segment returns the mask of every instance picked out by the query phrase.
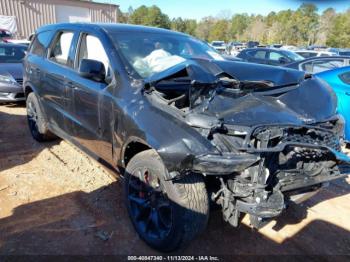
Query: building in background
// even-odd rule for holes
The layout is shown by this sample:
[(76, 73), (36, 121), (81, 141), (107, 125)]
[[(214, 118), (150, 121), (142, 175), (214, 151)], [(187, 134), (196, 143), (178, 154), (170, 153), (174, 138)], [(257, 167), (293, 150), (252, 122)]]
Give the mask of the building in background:
[(26, 38), (31, 34), (39, 27), (43, 25), (62, 22), (109, 22), (116, 23), (118, 20), (118, 5), (106, 3), (98, 3), (87, 0), (0, 0), (0, 29), (8, 29), (6, 28), (1, 28), (9, 24), (9, 21), (13, 20), (16, 24), (15, 26), (11, 23), (12, 30), (16, 30), (16, 32), (12, 32), (16, 38), (22, 39)]

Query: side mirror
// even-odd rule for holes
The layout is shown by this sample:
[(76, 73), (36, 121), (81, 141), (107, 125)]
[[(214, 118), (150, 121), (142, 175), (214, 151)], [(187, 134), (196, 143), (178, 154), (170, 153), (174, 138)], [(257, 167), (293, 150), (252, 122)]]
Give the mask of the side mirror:
[(79, 73), (82, 77), (90, 79), (99, 82), (104, 82), (106, 73), (104, 65), (102, 62), (96, 60), (86, 59), (82, 59), (79, 66)]
[(278, 61), (279, 61), (280, 64), (284, 64), (288, 63), (288, 59), (284, 57), (280, 57)]

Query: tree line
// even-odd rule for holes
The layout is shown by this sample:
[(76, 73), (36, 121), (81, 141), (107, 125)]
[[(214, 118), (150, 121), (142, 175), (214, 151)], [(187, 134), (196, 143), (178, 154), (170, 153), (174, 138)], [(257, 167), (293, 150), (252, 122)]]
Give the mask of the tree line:
[(205, 17), (198, 21), (194, 19), (185, 19), (181, 17), (170, 19), (169, 16), (163, 13), (160, 8), (154, 5), (149, 7), (143, 5), (134, 10), (130, 7), (126, 13), (119, 12), (119, 22), (126, 23), (144, 25), (164, 28), (186, 33), (192, 35), (209, 42), (214, 40), (233, 41), (258, 41), (265, 44), (284, 44), (301, 46), (314, 45), (325, 45), (333, 47), (350, 47), (350, 9), (344, 12), (337, 12), (332, 8), (328, 8), (319, 15), (317, 7), (313, 4), (307, 4), (303, 3), (296, 11), (290, 9), (277, 12), (270, 12), (267, 16), (260, 15), (236, 14), (231, 16), (230, 11), (225, 10), (215, 17), (211, 16)]

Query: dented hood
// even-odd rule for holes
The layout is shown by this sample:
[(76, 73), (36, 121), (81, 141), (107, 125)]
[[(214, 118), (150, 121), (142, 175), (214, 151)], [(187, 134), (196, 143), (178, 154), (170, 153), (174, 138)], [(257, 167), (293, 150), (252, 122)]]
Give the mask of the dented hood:
[(154, 74), (145, 80), (145, 82), (154, 84), (160, 81), (175, 77), (183, 71), (186, 71), (192, 81), (193, 80), (203, 83), (208, 83), (215, 82), (220, 74), (225, 73), (240, 81), (263, 81), (271, 83), (274, 86), (284, 86), (299, 83), (305, 79), (305, 72), (286, 68), (271, 66), (235, 61), (223, 61), (200, 59), (191, 59), (178, 64), (161, 72)]
[[(179, 64), (160, 73), (154, 75), (148, 79), (149, 83), (154, 84), (163, 80), (170, 80), (179, 76), (184, 76), (184, 70), (192, 82), (195, 81), (199, 83), (196, 88), (203, 91), (208, 85), (201, 86), (201, 84), (217, 83), (218, 77), (224, 74), (230, 76), (234, 79), (241, 81), (253, 81), (248, 90), (237, 90), (242, 92), (228, 88), (224, 88), (217, 92), (209, 99), (203, 101), (203, 94), (197, 95), (196, 99), (202, 95), (200, 102), (190, 110), (186, 117), (187, 123), (194, 126), (210, 126), (219, 121), (226, 124), (250, 126), (266, 124), (310, 124), (327, 120), (336, 113), (337, 101), (335, 94), (329, 86), (319, 80), (309, 76), (305, 78), (305, 73), (298, 71), (284, 68), (238, 62), (222, 61), (190, 60)], [(268, 83), (268, 85), (261, 85), (257, 82), (256, 84), (259, 88), (254, 89), (254, 81), (261, 81)]]
[(227, 124), (252, 126), (266, 124), (311, 124), (324, 121), (332, 117), (336, 112), (337, 99), (333, 91), (328, 87), (324, 85), (317, 79), (306, 79), (293, 88), (282, 88), (273, 92), (260, 92), (258, 93), (252, 92), (240, 97), (236, 98), (226, 94), (220, 94), (215, 97), (208, 106), (207, 110), (201, 112), (203, 114), (223, 120)]

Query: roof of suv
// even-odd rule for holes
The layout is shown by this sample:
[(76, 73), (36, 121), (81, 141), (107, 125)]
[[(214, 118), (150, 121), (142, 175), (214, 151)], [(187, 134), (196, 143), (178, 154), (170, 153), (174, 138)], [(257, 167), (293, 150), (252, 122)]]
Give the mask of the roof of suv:
[(152, 27), (135, 25), (115, 23), (60, 23), (56, 24), (53, 24), (40, 27), (37, 31), (38, 32), (44, 31), (47, 30), (56, 30), (60, 28), (69, 29), (81, 29), (89, 27), (90, 28), (99, 29), (103, 29), (104, 31), (111, 32), (125, 31), (132, 32), (136, 32), (159, 33), (170, 33), (185, 36), (186, 34), (165, 29)]

